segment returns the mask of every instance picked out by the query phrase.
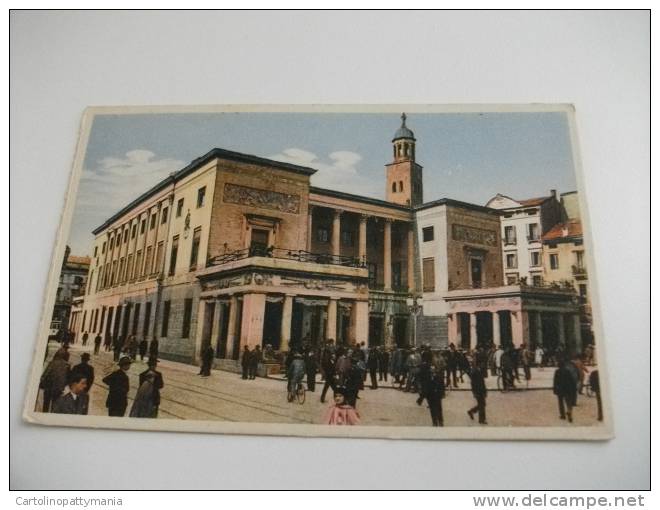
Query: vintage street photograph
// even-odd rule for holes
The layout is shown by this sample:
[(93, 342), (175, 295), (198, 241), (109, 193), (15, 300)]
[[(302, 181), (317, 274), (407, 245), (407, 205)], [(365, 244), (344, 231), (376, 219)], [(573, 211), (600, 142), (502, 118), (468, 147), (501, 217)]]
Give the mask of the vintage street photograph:
[(84, 427), (286, 435), (447, 439), (609, 439), (612, 433), (587, 214), (581, 180), (574, 109), (569, 105), (500, 106), (394, 106), (354, 107), (89, 108), (85, 113), (49, 287), (24, 414), (31, 423)]

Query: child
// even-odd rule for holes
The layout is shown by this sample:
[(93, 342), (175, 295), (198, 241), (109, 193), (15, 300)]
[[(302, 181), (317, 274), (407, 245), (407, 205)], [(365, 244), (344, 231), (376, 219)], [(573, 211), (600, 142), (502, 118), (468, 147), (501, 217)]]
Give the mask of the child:
[(334, 394), (334, 402), (328, 407), (322, 423), (329, 425), (358, 425), (360, 422), (359, 415), (355, 409), (346, 403), (345, 396), (345, 390), (342, 388), (337, 388)]

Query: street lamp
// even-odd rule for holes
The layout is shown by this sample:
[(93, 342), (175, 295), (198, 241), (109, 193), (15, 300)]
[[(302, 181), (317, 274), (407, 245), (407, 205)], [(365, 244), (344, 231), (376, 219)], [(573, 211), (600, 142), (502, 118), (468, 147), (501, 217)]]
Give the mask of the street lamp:
[(413, 346), (417, 346), (417, 317), (421, 312), (423, 308), (422, 304), (418, 304), (418, 296), (408, 295), (410, 296), (406, 299), (406, 303), (409, 311), (413, 317)]

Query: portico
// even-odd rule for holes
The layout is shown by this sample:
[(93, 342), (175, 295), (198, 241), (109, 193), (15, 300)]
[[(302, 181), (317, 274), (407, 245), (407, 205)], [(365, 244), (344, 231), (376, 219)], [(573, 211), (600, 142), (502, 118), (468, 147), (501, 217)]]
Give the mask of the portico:
[(448, 292), (445, 298), (449, 306), (449, 314), (448, 342), (467, 350), (482, 346), (498, 345), (519, 347), (524, 343), (532, 349), (538, 346), (553, 351), (559, 348), (571, 352), (581, 352), (581, 340), (578, 305), (574, 293), (569, 290), (550, 287), (532, 287), (516, 285), (483, 289), (472, 289)]

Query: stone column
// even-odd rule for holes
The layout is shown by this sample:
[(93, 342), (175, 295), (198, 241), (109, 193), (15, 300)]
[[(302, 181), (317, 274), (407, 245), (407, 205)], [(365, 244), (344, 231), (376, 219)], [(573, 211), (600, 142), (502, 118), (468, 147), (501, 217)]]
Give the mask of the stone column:
[(575, 348), (577, 353), (582, 353), (581, 325), (580, 320), (580, 314), (572, 314), (573, 323), (573, 327), (575, 344)]
[(251, 348), (262, 343), (266, 298), (266, 294), (260, 293), (254, 293), (250, 294), (245, 294), (243, 298), (243, 306), (241, 328), (240, 348), (242, 352), (244, 346), (247, 345)]
[(334, 210), (333, 213), (332, 238), (332, 256), (339, 256), (341, 253), (341, 218), (342, 210)]
[(308, 214), (307, 237), (307, 251), (310, 252), (312, 251), (313, 229), (313, 216), (314, 206), (309, 205), (308, 208)]
[(407, 241), (407, 277), (408, 293), (415, 293), (414, 263), (414, 223), (409, 226), (408, 230)]
[(330, 339), (337, 340), (337, 322), (338, 300), (337, 298), (330, 298), (327, 308), (327, 316), (326, 339)]
[(499, 313), (496, 311), (492, 313), (492, 318), (493, 336), (492, 340), (495, 345), (500, 345), (501, 343), (500, 319)]
[[(208, 302), (203, 299), (199, 299), (198, 306), (197, 323), (195, 341), (194, 359), (196, 363), (200, 362), (202, 349), (203, 348), (207, 309)], [(170, 328), (173, 326), (170, 322)]]
[(564, 315), (560, 311), (557, 315), (558, 338), (558, 342), (560, 346), (562, 346), (565, 350), (566, 346), (565, 330), (564, 321)]
[(384, 238), (383, 261), (384, 286), (384, 290), (388, 291), (392, 291), (392, 272), (391, 249), (391, 233), (392, 219), (385, 219), (384, 230)]
[(511, 313), (511, 326), (512, 342), (515, 348), (516, 347), (520, 346), (523, 340), (523, 320), (522, 316), (523, 312), (520, 310), (516, 311)]
[(282, 312), (281, 330), (280, 351), (288, 351), (290, 343), (293, 299), (294, 295), (285, 295)]
[(452, 344), (456, 345), (459, 332), (458, 330), (458, 326), (460, 322), (458, 313), (448, 313), (448, 341), (447, 345)]
[(352, 309), (352, 315), (351, 320), (353, 324), (354, 335), (354, 339), (356, 343), (364, 342), (368, 345), (368, 340), (369, 308), (368, 301), (354, 301)]
[(220, 326), (222, 318), (222, 305), (219, 300), (215, 300), (214, 305), (214, 310), (211, 328), (211, 332), (210, 343), (213, 347), (217, 354), (217, 351), (220, 332)]
[(535, 327), (536, 335), (536, 346), (543, 346), (543, 332), (542, 313), (540, 312), (535, 313), (536, 319)]
[(236, 337), (236, 326), (238, 306), (238, 300), (236, 295), (232, 295), (230, 299), (228, 322), (227, 341), (227, 353), (226, 355), (227, 359), (232, 359), (234, 352), (234, 348)]
[(367, 224), (368, 216), (364, 214), (360, 215), (359, 228), (359, 239), (358, 243), (359, 249), (358, 255), (361, 263), (366, 263), (367, 247)]
[(478, 338), (477, 337), (477, 317), (476, 313), (470, 313), (470, 345), (469, 347), (471, 351), (476, 348)]

